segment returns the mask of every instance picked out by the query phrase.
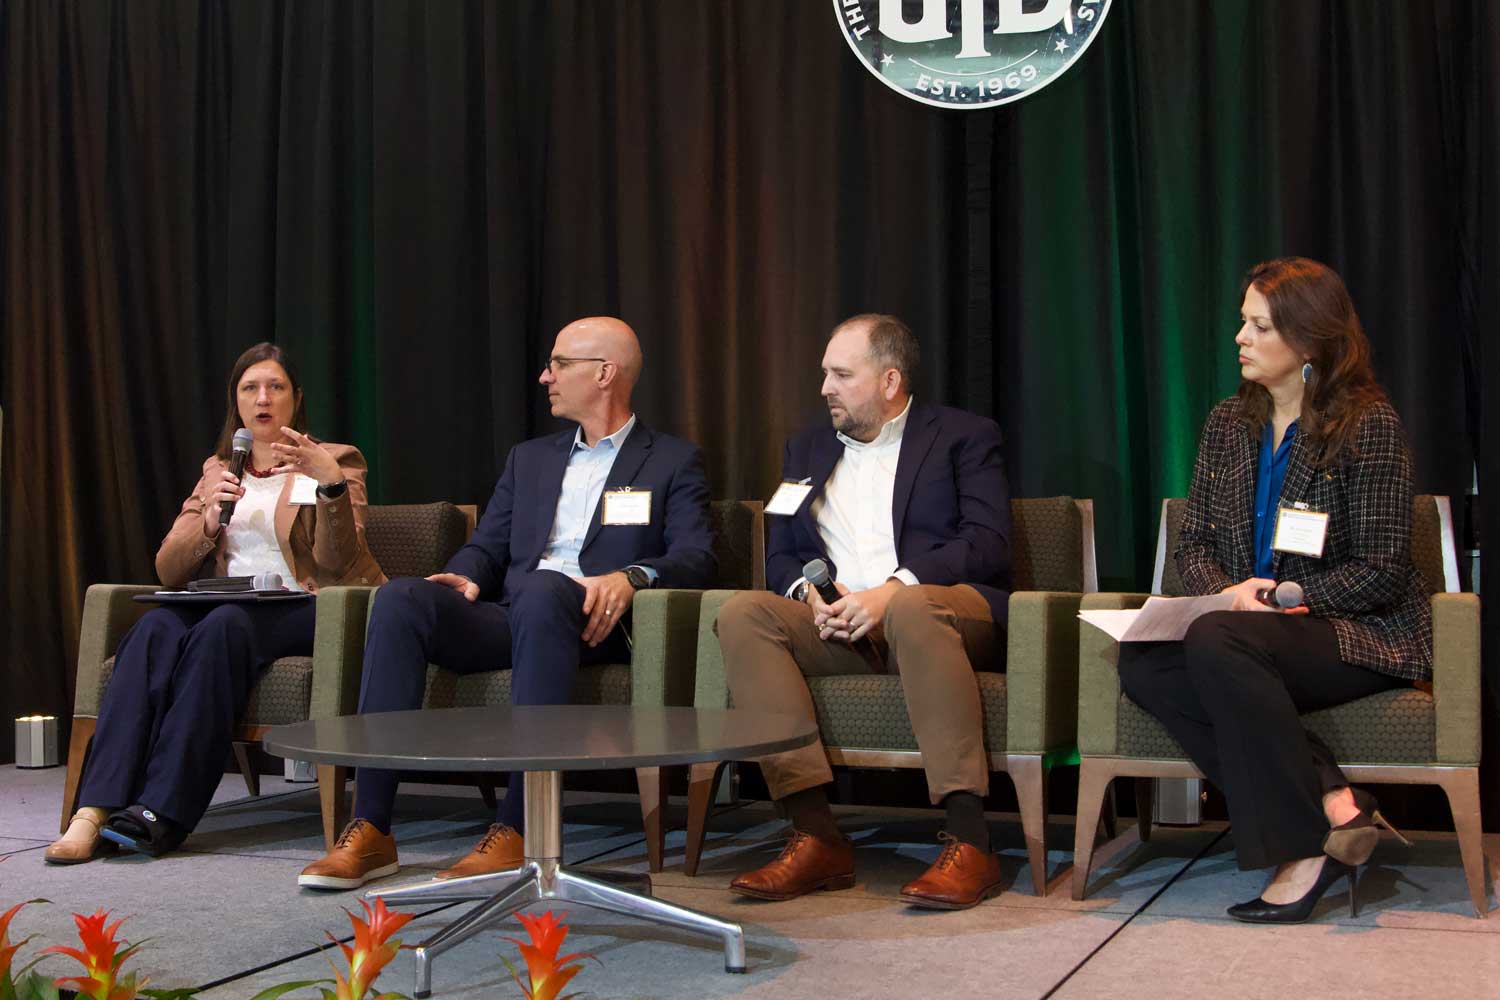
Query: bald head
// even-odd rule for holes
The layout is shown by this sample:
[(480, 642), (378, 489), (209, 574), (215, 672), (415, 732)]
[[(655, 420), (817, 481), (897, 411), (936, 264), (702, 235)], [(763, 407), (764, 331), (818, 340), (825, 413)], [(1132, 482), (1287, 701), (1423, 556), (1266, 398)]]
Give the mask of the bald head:
[(640, 376), (643, 366), (643, 357), (636, 334), (628, 324), (615, 317), (588, 317), (569, 323), (558, 334), (555, 353), (570, 357), (599, 357), (613, 363), (618, 369), (611, 383), (627, 398)]

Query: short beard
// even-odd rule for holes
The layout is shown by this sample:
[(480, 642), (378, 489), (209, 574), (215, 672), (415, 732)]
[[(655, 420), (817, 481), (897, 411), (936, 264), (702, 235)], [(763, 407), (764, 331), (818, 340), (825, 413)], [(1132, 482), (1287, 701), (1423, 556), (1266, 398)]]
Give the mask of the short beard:
[(842, 417), (830, 414), (832, 425), (835, 430), (849, 437), (862, 442), (872, 440), (880, 428), (876, 426), (871, 426), (870, 422), (862, 420), (848, 409), (844, 409)]

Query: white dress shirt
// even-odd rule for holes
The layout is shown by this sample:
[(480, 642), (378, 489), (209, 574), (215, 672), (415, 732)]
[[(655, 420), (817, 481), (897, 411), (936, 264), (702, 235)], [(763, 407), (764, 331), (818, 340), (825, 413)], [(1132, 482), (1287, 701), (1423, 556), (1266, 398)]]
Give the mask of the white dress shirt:
[(552, 528), (537, 569), (558, 571), (576, 580), (584, 577), (578, 562), (582, 546), (602, 496), (608, 475), (624, 443), (636, 424), (636, 418), (634, 413), (619, 430), (590, 446), (583, 441), (581, 427), (577, 431), (565, 471)]
[(820, 495), (809, 508), (825, 548), (837, 571), (837, 579), (852, 591), (871, 589), (894, 577), (911, 586), (920, 582), (909, 570), (899, 568), (894, 533), (894, 486), (902, 439), (910, 408), (910, 401), (900, 414), (883, 425), (878, 435), (871, 442), (860, 442), (840, 432), (836, 435), (845, 448)]

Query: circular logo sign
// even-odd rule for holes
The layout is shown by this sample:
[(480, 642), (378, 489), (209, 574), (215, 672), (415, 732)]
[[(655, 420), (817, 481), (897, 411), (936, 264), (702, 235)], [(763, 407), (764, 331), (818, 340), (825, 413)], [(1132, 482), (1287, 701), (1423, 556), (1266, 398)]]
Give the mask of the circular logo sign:
[(984, 108), (1020, 100), (1058, 78), (1076, 61), (1098, 33), (1113, 0), (831, 0), (846, 41), (869, 70), (886, 85), (912, 99), (934, 106), (957, 108)]

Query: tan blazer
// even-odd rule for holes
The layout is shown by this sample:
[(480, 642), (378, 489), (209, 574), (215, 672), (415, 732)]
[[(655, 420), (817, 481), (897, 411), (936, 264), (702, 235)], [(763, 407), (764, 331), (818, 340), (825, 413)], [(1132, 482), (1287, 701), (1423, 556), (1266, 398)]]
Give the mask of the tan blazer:
[[(295, 506), (289, 503), (294, 476), (288, 476), (275, 512), (275, 530), (284, 558), (296, 575), (298, 585), (312, 593), (328, 585), (381, 585), (387, 579), (365, 543), (363, 520), (367, 500), (365, 477), (367, 465), (358, 449), (349, 445), (322, 442), (338, 462), (348, 485), (343, 495), (331, 501), (318, 495), (315, 505)], [(208, 501), (210, 481), (217, 483), (225, 463), (213, 455), (203, 463), (203, 474), (163, 541), (154, 563), (163, 586), (182, 589), (190, 579), (227, 576), (224, 530), (211, 540), (203, 534), (202, 513)]]

